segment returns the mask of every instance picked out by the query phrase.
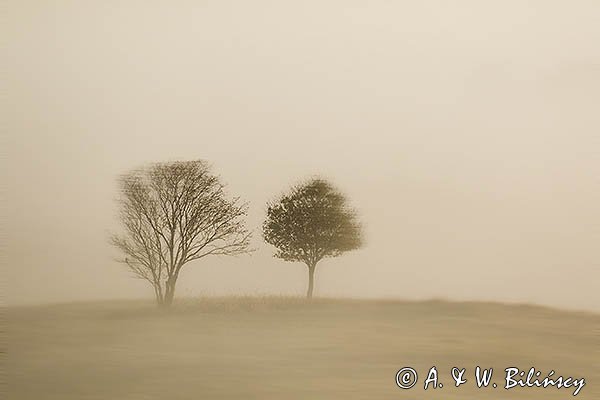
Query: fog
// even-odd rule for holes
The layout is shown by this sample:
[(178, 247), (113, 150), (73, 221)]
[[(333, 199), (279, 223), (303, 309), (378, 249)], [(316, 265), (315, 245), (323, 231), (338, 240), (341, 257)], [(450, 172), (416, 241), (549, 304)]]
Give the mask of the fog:
[(307, 2), (245, 1), (55, 2), (9, 1), (4, 24), (5, 136), (2, 147), (5, 303), (16, 304), (121, 298), (151, 298), (152, 290), (145, 282), (131, 278), (108, 243), (109, 233), (119, 231), (116, 202), (118, 175), (150, 161), (208, 159), (233, 194), (250, 202), (249, 226), (255, 230), (253, 256), (208, 258), (186, 265), (178, 284), (178, 296), (242, 294), (304, 294), (307, 267), (272, 258), (274, 249), (261, 241), (260, 230), (267, 202), (298, 181), (317, 174), (333, 181), (350, 199), (365, 225), (366, 248), (318, 264), (316, 296), (468, 299), (532, 303), (600, 311), (599, 281), (600, 209), (600, 46), (600, 3), (595, 1), (409, 2), (311, 1)]

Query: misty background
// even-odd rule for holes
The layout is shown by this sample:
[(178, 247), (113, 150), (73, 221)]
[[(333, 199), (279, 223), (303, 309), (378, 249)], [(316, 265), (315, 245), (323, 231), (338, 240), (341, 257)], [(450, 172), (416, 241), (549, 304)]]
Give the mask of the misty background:
[(324, 260), (317, 271), (316, 296), (474, 299), (534, 303), (600, 311), (600, 206), (600, 4), (596, 1), (430, 1), (408, 2), (311, 1), (305, 2), (257, 1), (165, 1), (41, 2), (13, 0), (5, 3), (4, 39), (5, 113), (2, 159), (5, 303), (17, 304), (100, 299), (152, 297), (152, 290), (112, 259), (116, 254), (107, 241), (110, 232), (118, 231), (116, 176), (151, 161), (207, 159), (227, 184), (230, 193), (250, 201), (249, 227), (255, 230), (254, 245), (259, 249), (250, 257), (204, 259), (185, 268), (178, 286), (178, 296), (241, 294), (304, 294), (306, 282), (306, 267), (272, 258), (273, 248), (262, 243), (260, 230), (266, 203), (300, 179), (318, 174), (333, 181), (347, 195), (365, 223), (366, 248), (337, 258)]

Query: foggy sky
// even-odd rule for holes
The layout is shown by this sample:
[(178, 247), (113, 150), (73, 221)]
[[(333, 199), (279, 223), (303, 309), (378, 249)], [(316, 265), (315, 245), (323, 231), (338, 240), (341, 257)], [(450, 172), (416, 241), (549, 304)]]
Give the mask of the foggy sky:
[(249, 226), (255, 230), (254, 246), (259, 250), (250, 257), (209, 258), (186, 265), (180, 278), (177, 295), (268, 294), (304, 294), (307, 267), (271, 258), (274, 250), (259, 239), (265, 203), (299, 180), (317, 174), (331, 180), (350, 197), (366, 226), (366, 248), (318, 264), (315, 294), (327, 296), (470, 299), (535, 303), (600, 311), (600, 177), (600, 3), (596, 1), (316, 1), (312, 2), (260, 1), (13, 1), (6, 3), (7, 17), (3, 24), (5, 79), (3, 168), (5, 302), (13, 304), (153, 296), (147, 283), (131, 279), (108, 244), (109, 233), (117, 231), (116, 176), (152, 161), (207, 159), (228, 185), (229, 192), (250, 201)]

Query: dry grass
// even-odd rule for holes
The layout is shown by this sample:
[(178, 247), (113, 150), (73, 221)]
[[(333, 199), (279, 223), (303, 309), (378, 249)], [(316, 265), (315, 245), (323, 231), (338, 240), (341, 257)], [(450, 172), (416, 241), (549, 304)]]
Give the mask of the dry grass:
[[(317, 299), (311, 302), (299, 298), (277, 297), (183, 299), (169, 312), (144, 302), (110, 302), (10, 308), (6, 310), (8, 353), (6, 360), (8, 399), (238, 399), (368, 399), (393, 398), (448, 399), (568, 399), (573, 391), (565, 389), (476, 389), (472, 377), (474, 366), (495, 367), (495, 381), (503, 385), (503, 369), (512, 365), (525, 369), (534, 366), (545, 374), (552, 368), (560, 374), (586, 378), (587, 383), (577, 399), (600, 399), (600, 316), (592, 313), (568, 312), (533, 306), (512, 306), (489, 303), (455, 303), (440, 301), (414, 302)], [(413, 366), (420, 374), (421, 382), (408, 392), (395, 387), (394, 374), (402, 366)], [(421, 384), (427, 370), (434, 365), (438, 368), (444, 389), (423, 391)], [(452, 387), (449, 371), (452, 366), (466, 367), (469, 382), (459, 388)]]

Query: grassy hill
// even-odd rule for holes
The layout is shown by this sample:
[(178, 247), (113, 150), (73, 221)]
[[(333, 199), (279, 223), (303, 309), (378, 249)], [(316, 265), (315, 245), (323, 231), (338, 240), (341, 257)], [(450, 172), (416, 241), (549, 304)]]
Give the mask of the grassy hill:
[[(180, 301), (171, 311), (159, 310), (150, 304), (134, 301), (5, 308), (7, 351), (4, 355), (8, 399), (343, 399), (570, 399), (574, 389), (504, 388), (505, 367), (517, 367), (525, 371), (534, 366), (545, 378), (551, 369), (566, 377), (585, 378), (586, 383), (576, 399), (600, 399), (600, 314), (561, 311), (540, 307), (488, 303), (414, 302), (315, 299), (311, 304), (299, 298), (223, 298)], [(396, 371), (409, 365), (419, 373), (419, 382), (411, 390), (401, 390), (395, 383)], [(499, 386), (477, 389), (474, 376), (475, 366), (494, 369), (493, 380)], [(444, 388), (423, 390), (423, 383), (430, 368), (435, 365)], [(455, 388), (450, 373), (452, 367), (466, 368), (467, 383)]]

